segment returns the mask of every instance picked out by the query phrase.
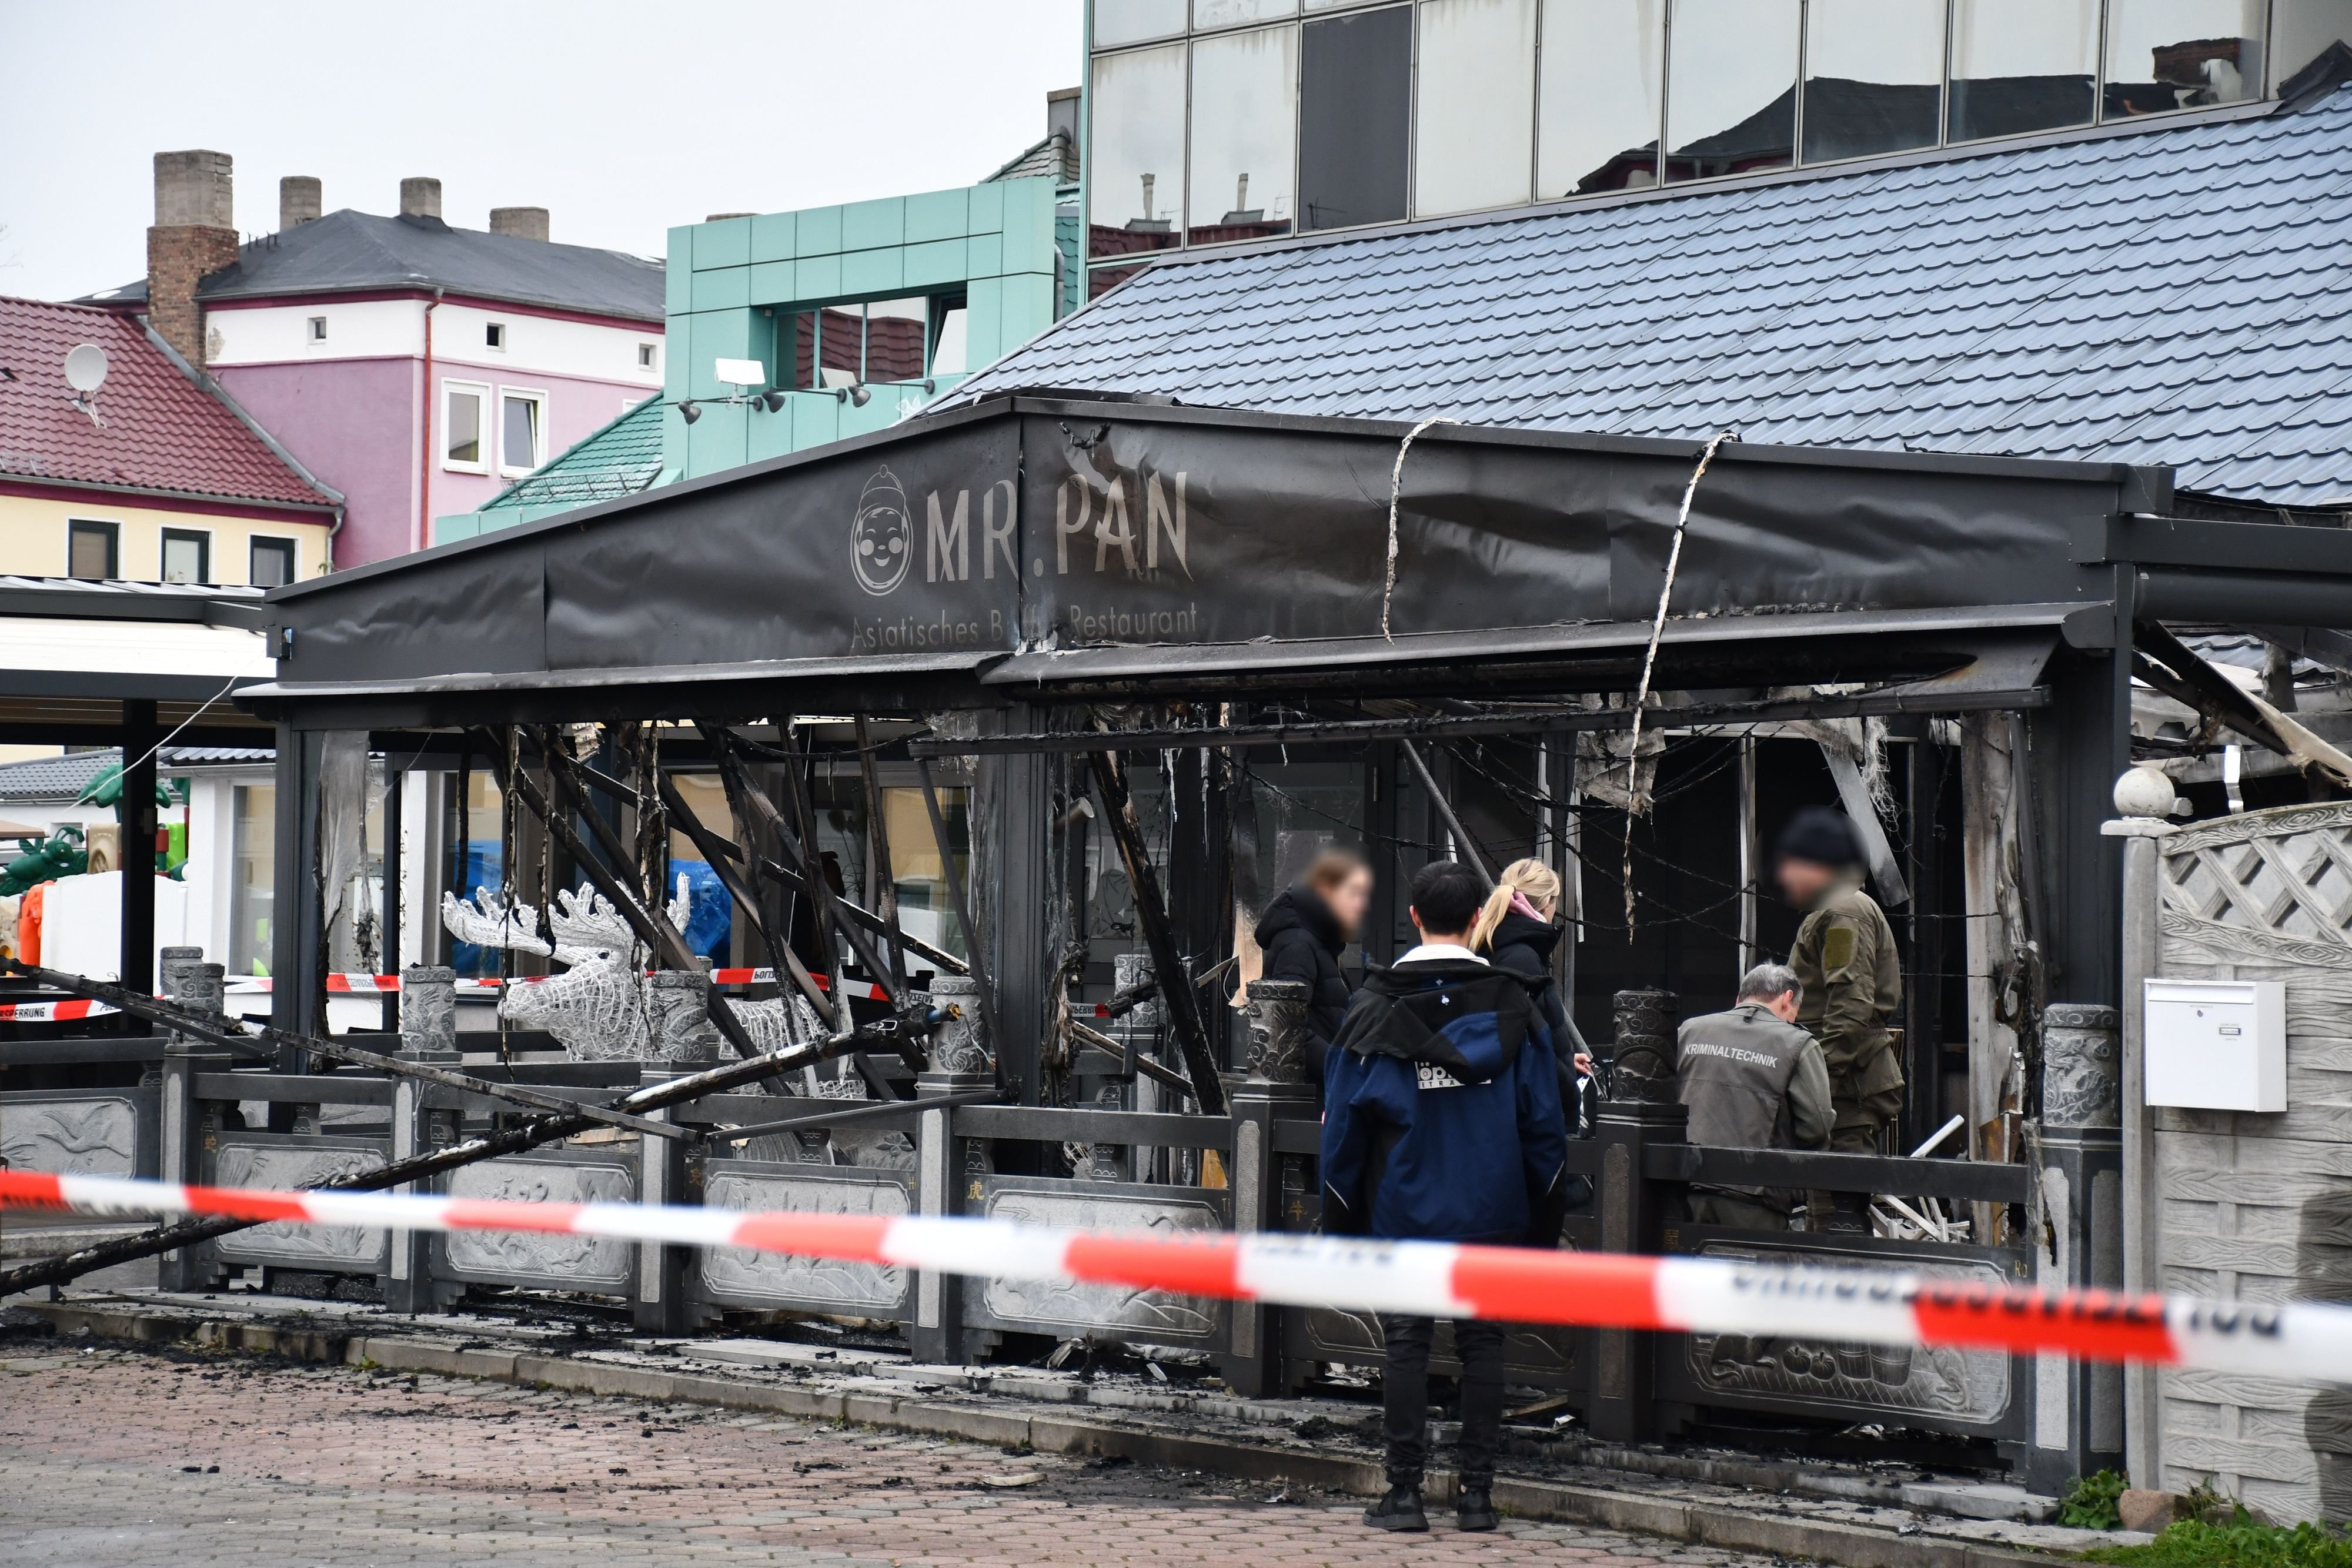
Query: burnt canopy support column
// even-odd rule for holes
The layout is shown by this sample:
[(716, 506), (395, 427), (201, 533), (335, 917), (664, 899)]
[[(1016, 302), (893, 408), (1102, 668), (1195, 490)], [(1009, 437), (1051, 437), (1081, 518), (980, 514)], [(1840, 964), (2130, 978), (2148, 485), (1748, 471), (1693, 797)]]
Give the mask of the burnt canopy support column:
[[(1047, 841), (1052, 789), (1047, 758), (1034, 753), (981, 759), (981, 768), (994, 770), (998, 874), (994, 888), (971, 890), (993, 905), (983, 924), (993, 939), (989, 971), (995, 984), (993, 1020), (1004, 1032), (992, 1042), (998, 1072), (1025, 1103), (1037, 1103), (1040, 1080), (1039, 1047), (1052, 1004), (1045, 983), (1053, 968), (1046, 912), (1055, 894), (1049, 883)], [(1024, 707), (1007, 713), (1005, 722), (1030, 729), (1045, 720), (1044, 711)], [(975, 804), (986, 791), (974, 789)]]
[(154, 800), (158, 728), (156, 702), (145, 699), (126, 699), (121, 706), (121, 855), (120, 980), (128, 988), (152, 994), (155, 988), (155, 923), (153, 859), (157, 816)]
[[(324, 732), (278, 725), (275, 771), (276, 854), (271, 926), (272, 1025), (289, 1032), (320, 1035), (327, 1033), (324, 1013), (324, 941), (320, 870), (320, 799)], [(295, 1051), (281, 1051), (280, 1070), (296, 1070)]]

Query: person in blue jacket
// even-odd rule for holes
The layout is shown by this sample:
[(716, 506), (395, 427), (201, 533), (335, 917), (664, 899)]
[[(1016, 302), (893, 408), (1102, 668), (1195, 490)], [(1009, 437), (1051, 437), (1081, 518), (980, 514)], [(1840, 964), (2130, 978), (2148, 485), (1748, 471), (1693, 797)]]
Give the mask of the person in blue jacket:
[[(1355, 998), (1326, 1061), (1326, 1111), (1320, 1147), (1325, 1233), (1380, 1238), (1556, 1247), (1565, 1212), (1567, 1136), (1551, 1040), (1526, 979), (1479, 957), (1467, 945), (1486, 890), (1469, 869), (1448, 860), (1426, 866), (1411, 883), (1411, 917), (1423, 940), (1389, 969), (1374, 969)], [(1421, 1493), (1427, 1454), (1428, 1367), (1434, 1322), (1383, 1313), (1387, 1493), (1363, 1515), (1367, 1524), (1390, 1531), (1427, 1531)], [(1497, 1528), (1491, 1490), (1501, 1426), (1504, 1381), (1504, 1325), (1457, 1321), (1454, 1339), (1462, 1368), (1457, 1519), (1464, 1531)]]

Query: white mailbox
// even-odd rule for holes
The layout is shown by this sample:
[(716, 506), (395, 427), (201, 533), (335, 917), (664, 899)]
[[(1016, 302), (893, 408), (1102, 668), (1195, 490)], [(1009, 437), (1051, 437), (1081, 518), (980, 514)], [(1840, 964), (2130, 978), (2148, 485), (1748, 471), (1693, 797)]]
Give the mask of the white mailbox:
[(2269, 1113), (2286, 1110), (2284, 986), (2277, 981), (2182, 980), (2146, 979), (2146, 1101), (2149, 1105)]

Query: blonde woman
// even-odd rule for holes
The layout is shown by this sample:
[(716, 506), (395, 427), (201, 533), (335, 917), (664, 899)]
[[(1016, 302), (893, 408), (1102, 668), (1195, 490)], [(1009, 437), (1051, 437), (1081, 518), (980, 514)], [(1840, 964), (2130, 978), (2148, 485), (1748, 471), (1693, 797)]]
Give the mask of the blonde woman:
[[(1530, 858), (1516, 861), (1505, 868), (1481, 910), (1471, 934), (1471, 947), (1497, 966), (1544, 982), (1537, 993), (1538, 1009), (1551, 1035), (1557, 1059), (1566, 1062), (1572, 1054), (1576, 1072), (1590, 1075), (1592, 1064), (1590, 1056), (1577, 1048), (1578, 1037), (1570, 1027), (1566, 1009), (1553, 977), (1552, 956), (1563, 934), (1554, 918), (1562, 888), (1560, 878), (1543, 862)], [(1574, 1085), (1563, 1084), (1568, 1104), (1574, 1105)]]

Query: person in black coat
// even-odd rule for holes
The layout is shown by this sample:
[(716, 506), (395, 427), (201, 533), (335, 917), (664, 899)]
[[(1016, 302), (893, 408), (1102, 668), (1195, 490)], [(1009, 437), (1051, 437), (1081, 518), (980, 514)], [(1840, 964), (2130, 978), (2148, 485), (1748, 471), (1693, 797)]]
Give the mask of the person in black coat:
[(1481, 911), (1471, 935), (1472, 947), (1496, 964), (1539, 983), (1535, 993), (1538, 1009), (1558, 1047), (1562, 1101), (1573, 1123), (1580, 1102), (1577, 1079), (1591, 1076), (1592, 1061), (1570, 1021), (1552, 968), (1553, 955), (1564, 933), (1553, 917), (1562, 888), (1559, 875), (1541, 861), (1525, 858), (1506, 867)]
[(1366, 861), (1349, 850), (1330, 849), (1318, 855), (1301, 879), (1273, 900), (1258, 921), (1254, 936), (1262, 952), (1262, 978), (1301, 982), (1308, 986), (1307, 1067), (1318, 1087), (1322, 1083), (1325, 1055), (1337, 1039), (1353, 992), (1339, 962), (1339, 956), (1358, 934), (1370, 896), (1371, 874)]

